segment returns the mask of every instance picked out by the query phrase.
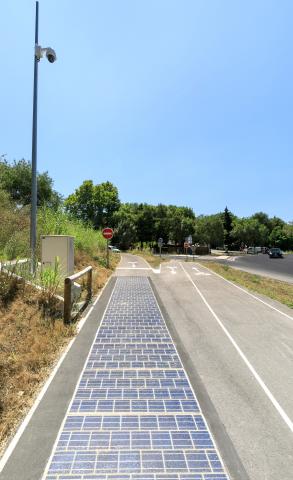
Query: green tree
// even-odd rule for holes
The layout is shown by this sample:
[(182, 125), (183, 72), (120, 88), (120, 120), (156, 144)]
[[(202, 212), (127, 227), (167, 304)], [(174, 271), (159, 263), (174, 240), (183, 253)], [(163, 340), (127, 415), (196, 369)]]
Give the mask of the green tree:
[(224, 239), (224, 243), (225, 247), (230, 248), (232, 243), (232, 239), (231, 234), (233, 227), (232, 222), (233, 224), (233, 220), (231, 212), (228, 209), (226, 205), (223, 216)]
[(118, 189), (109, 181), (96, 185), (93, 184), (92, 180), (85, 180), (78, 189), (65, 200), (65, 206), (68, 212), (77, 218), (90, 223), (96, 228), (102, 228), (106, 226), (112, 226), (114, 223), (114, 213), (119, 209), (120, 203), (118, 193)]
[(280, 248), (283, 250), (292, 250), (293, 248), (293, 225), (287, 224), (282, 225), (284, 226), (276, 226), (271, 232), (269, 238), (270, 244), (271, 246), (275, 246)]
[(155, 241), (155, 218), (156, 208), (153, 206), (145, 203), (137, 205), (136, 214), (136, 226), (138, 240), (143, 248), (143, 242), (151, 242)]
[(257, 246), (266, 245), (268, 242), (269, 229), (266, 226), (262, 224), (255, 218), (248, 218), (234, 219), (233, 225), (232, 236), (236, 242), (240, 244), (243, 243), (249, 246)]
[(122, 204), (119, 209), (113, 215), (113, 220), (115, 227), (114, 234), (113, 243), (118, 244), (120, 248), (124, 249), (128, 249), (138, 241), (138, 240), (135, 209), (134, 209), (132, 204)]
[(189, 235), (193, 236), (195, 231), (195, 215), (192, 209), (185, 207), (180, 207), (169, 205), (168, 210), (169, 240), (173, 241), (176, 244), (182, 244)]
[(195, 242), (197, 243), (210, 245), (211, 248), (222, 247), (224, 240), (224, 230), (222, 216), (222, 212), (217, 214), (204, 216), (204, 214), (196, 218), (195, 223)]
[[(31, 178), (32, 180), (31, 163), (23, 159), (9, 163), (5, 160), (1, 158), (0, 163), (0, 188), (8, 193), (13, 201), (14, 201), (20, 206), (29, 205), (31, 202)], [(53, 181), (46, 171), (42, 173), (37, 173), (37, 202), (38, 206), (45, 205), (55, 208), (61, 204), (61, 197), (53, 188)]]

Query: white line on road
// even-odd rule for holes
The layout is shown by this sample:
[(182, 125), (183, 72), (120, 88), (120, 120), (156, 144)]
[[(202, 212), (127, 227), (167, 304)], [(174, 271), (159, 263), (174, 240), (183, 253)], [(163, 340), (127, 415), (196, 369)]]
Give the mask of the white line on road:
[(128, 261), (129, 264), (132, 264), (132, 268), (136, 268), (136, 266), (137, 262), (135, 261), (130, 262), (132, 261)]
[[(291, 320), (293, 320), (293, 317), (286, 313), (278, 309), (272, 305), (268, 303), (256, 296), (249, 292), (243, 288), (226, 279), (220, 275), (213, 271), (212, 270), (212, 274), (216, 275), (218, 277), (222, 280), (226, 282), (245, 293), (253, 298), (258, 301), (269, 307), (271, 309), (290, 319)], [(209, 271), (210, 271), (207, 266), (202, 265), (202, 267)]]
[(195, 275), (199, 276), (203, 275), (204, 276), (209, 276), (212, 274), (208, 273), (202, 272), (195, 267), (192, 267), (192, 269), (196, 271)]
[(207, 307), (234, 347), (251, 372), (254, 377), (257, 381), (282, 418), (293, 434), (293, 423), (292, 421), (272, 394), (266, 385), (256, 371), (235, 341), (228, 331), (212, 308), (207, 301), (189, 274), (185, 269), (181, 263), (179, 264), (203, 301)]

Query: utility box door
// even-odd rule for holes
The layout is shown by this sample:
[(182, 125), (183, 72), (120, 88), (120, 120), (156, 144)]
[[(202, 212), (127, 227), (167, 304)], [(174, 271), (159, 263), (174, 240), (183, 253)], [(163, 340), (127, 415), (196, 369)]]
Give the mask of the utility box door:
[(58, 257), (60, 264), (61, 271), (64, 276), (68, 276), (74, 274), (74, 237), (62, 235), (47, 235), (41, 237), (42, 264), (42, 268), (49, 266), (54, 268), (55, 262), (56, 257)]

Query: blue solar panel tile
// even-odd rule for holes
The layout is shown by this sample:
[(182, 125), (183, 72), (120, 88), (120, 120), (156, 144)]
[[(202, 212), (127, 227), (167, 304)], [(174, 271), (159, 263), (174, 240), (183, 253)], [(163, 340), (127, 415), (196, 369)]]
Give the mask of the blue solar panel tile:
[(192, 391), (147, 279), (138, 277), (118, 279), (101, 326), (94, 343), (50, 465), (46, 480), (114, 480), (228, 480)]

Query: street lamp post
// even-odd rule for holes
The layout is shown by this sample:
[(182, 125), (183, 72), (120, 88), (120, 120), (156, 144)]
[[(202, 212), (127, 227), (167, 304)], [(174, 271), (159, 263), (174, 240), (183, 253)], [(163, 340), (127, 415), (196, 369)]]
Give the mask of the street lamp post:
[(31, 215), (30, 236), (31, 258), (31, 269), (33, 274), (35, 274), (37, 261), (36, 249), (37, 211), (37, 110), (38, 88), (38, 63), (45, 53), (49, 63), (54, 63), (57, 59), (55, 51), (51, 48), (43, 48), (38, 45), (39, 14), (39, 2), (36, 0), (35, 30), (35, 40), (34, 63), (34, 76), (33, 99), (33, 114), (32, 137), (32, 172), (31, 195)]

